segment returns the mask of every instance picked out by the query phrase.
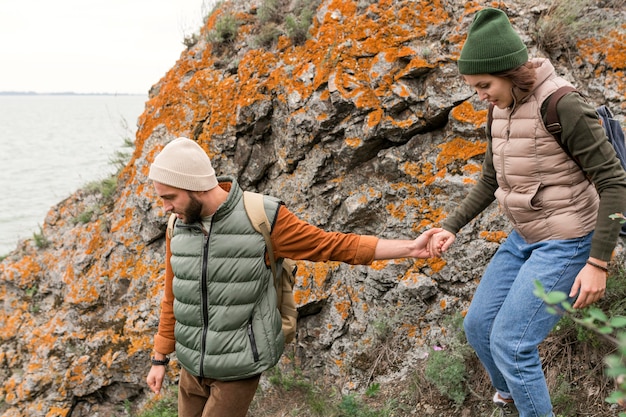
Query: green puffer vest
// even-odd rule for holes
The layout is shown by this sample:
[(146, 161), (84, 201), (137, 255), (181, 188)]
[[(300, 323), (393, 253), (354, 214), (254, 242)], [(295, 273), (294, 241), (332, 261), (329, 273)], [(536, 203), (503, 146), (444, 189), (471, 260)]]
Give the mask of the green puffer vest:
[[(247, 216), (242, 200), (243, 192), (234, 179), (227, 177), (218, 181), (232, 183), (228, 198), (209, 221), (187, 225), (181, 222), (176, 223), (171, 241), (171, 264), (174, 274), (173, 280), (176, 351), (177, 358), (183, 367), (194, 376), (223, 380), (239, 380), (256, 375), (274, 366), (283, 352), (284, 340), (271, 271), (264, 262), (265, 245), (262, 235), (255, 231)], [(264, 200), (268, 217), (273, 225), (280, 201), (267, 196)]]

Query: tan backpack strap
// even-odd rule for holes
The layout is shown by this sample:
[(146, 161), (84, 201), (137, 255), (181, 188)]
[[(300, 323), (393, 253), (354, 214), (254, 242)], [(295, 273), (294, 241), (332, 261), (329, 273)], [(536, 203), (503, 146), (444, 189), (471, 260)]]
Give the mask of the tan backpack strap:
[(276, 265), (270, 235), (271, 228), (269, 220), (265, 211), (262, 194), (244, 191), (243, 196), (244, 207), (253, 226), (257, 231), (263, 235), (265, 241), (271, 268), (274, 279), (275, 287), (278, 288), (280, 283), (277, 276)]
[(175, 222), (177, 218), (176, 214), (175, 213), (171, 213), (168, 220), (167, 228), (166, 233), (166, 237), (169, 241), (173, 236), (173, 231)]

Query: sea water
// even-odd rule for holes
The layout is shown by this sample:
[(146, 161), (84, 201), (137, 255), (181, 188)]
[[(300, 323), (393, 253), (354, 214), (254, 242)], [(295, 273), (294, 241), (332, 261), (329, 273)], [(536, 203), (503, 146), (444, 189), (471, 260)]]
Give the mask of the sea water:
[(114, 163), (116, 152), (131, 152), (125, 143), (129, 140), (134, 142), (138, 118), (143, 111), (147, 96), (139, 95), (33, 95), (0, 95), (0, 191), (0, 256), (5, 255), (15, 248), (19, 239), (28, 239), (38, 232), (50, 208), (69, 196), (75, 191), (93, 181), (100, 181), (115, 173), (118, 167)]

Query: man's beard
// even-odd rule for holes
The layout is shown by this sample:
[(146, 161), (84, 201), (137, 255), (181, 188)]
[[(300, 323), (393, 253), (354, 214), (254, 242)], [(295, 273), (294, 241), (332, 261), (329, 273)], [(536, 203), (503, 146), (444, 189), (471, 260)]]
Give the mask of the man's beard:
[(203, 207), (201, 202), (195, 198), (195, 196), (189, 193), (190, 202), (183, 212), (184, 219), (187, 224), (193, 224), (191, 223), (201, 222), (202, 218), (201, 214)]

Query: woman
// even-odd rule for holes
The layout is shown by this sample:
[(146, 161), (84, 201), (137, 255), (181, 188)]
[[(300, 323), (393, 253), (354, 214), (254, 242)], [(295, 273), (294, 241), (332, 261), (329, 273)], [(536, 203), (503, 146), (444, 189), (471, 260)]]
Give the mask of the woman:
[(466, 336), (486, 369), (496, 390), (494, 400), (502, 416), (543, 417), (554, 416), (547, 386), (538, 352), (538, 347), (560, 318), (547, 312), (544, 303), (533, 294), (535, 280), (539, 280), (547, 291), (561, 291), (570, 295), (576, 309), (588, 306), (603, 297), (606, 285), (607, 265), (618, 238), (620, 224), (608, 216), (626, 210), (626, 175), (598, 120), (595, 110), (576, 93), (569, 93), (559, 101), (557, 109), (562, 126), (562, 141), (581, 164), (585, 172), (568, 156), (545, 128), (545, 101), (556, 89), (569, 83), (556, 75), (553, 65), (546, 59), (529, 59), (527, 49), (502, 10), (486, 8), (475, 15), (458, 62), (459, 71), (481, 99), (494, 105), (492, 126), (487, 126), (488, 147), (480, 179), (460, 205), (444, 222), (443, 230), (431, 238), (431, 254), (439, 255), (450, 247), (458, 231), (496, 199), (504, 212), (513, 224), (513, 230), (487, 266), (464, 321)]

